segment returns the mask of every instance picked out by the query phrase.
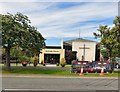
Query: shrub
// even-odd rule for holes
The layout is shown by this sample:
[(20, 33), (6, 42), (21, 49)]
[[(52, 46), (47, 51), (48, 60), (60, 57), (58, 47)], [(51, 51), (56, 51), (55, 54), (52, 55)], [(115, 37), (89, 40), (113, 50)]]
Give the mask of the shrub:
[(24, 55), (22, 56), (20, 56), (19, 59), (22, 63), (24, 61), (29, 62), (29, 57), (28, 57)]
[(20, 56), (19, 59), (23, 66), (26, 66), (29, 61), (29, 57), (28, 57), (24, 55), (22, 56)]
[(65, 68), (66, 62), (65, 58), (62, 58), (60, 62), (60, 64), (63, 68), (64, 66)]
[(38, 57), (35, 55), (32, 60), (33, 60), (33, 64), (35, 68), (38, 64), (38, 60), (39, 61)]

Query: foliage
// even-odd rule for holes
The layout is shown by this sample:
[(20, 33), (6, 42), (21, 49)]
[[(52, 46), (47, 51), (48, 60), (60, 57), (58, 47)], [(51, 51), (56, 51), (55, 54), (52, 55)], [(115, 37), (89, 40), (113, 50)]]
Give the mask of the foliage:
[(12, 47), (10, 50), (10, 57), (13, 58), (14, 58), (18, 59), (23, 55), (21, 51), (18, 47)]
[(65, 68), (66, 62), (65, 58), (62, 58), (60, 62), (60, 64), (63, 68), (64, 66)]
[(22, 61), (29, 62), (30, 60), (30, 58), (25, 55), (23, 55), (19, 57), (19, 61), (24, 62)]
[(76, 52), (70, 51), (71, 50), (66, 50), (65, 54), (66, 62), (69, 64), (71, 64), (71, 61), (76, 59)]
[(32, 59), (34, 67), (36, 67), (38, 63), (39, 60), (37, 56), (35, 55)]
[(106, 49), (102, 49), (101, 52), (101, 53), (103, 57), (108, 59), (108, 53), (106, 53)]
[[(94, 32), (95, 37), (101, 38), (100, 45), (101, 43), (101, 49), (105, 49), (106, 51), (107, 56), (108, 54), (107, 58), (108, 57), (111, 59), (117, 57), (115, 56), (120, 56), (120, 48), (119, 50), (120, 46), (120, 43), (119, 45), (120, 41), (120, 16), (116, 17), (116, 18), (113, 23), (114, 23), (114, 27), (111, 27), (111, 28), (106, 25), (104, 26), (100, 25), (99, 30), (98, 28), (99, 34), (95, 33)], [(104, 53), (103, 55), (105, 55)]]
[(9, 71), (10, 67), (10, 51), (12, 47), (17, 46), (21, 47), (21, 50), (28, 55), (31, 56), (35, 53), (37, 53), (38, 54), (40, 50), (45, 44), (45, 40), (42, 36), (37, 30), (38, 29), (34, 27), (29, 24), (31, 23), (27, 16), (24, 15), (20, 13), (15, 13), (17, 14), (13, 15), (9, 13), (6, 15), (4, 15), (0, 14), (0, 19), (1, 19), (0, 21), (2, 25), (1, 24), (2, 38), (2, 47), (5, 48), (6, 58), (6, 65)]

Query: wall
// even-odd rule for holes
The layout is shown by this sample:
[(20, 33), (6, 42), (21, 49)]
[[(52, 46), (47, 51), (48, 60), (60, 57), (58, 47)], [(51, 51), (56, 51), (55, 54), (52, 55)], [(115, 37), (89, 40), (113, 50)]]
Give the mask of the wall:
[(82, 55), (84, 55), (83, 52), (84, 54), (84, 49), (79, 49), (79, 47), (84, 47), (84, 45), (85, 43), (85, 47), (89, 48), (90, 49), (85, 49), (85, 60), (92, 61), (93, 60), (94, 62), (95, 58), (95, 57), (96, 44), (98, 43), (95, 42), (72, 42), (72, 51), (77, 51), (77, 59), (80, 60), (82, 59)]

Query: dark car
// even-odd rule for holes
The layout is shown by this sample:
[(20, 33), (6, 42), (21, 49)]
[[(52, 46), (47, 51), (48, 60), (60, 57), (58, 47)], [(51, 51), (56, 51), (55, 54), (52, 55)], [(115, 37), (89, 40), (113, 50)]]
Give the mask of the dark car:
[(97, 61), (99, 62), (93, 61), (95, 62), (85, 61), (81, 61), (73, 60), (72, 63), (71, 68), (71, 72), (78, 73), (82, 72), (81, 71), (81, 67), (83, 67), (83, 72), (86, 73), (86, 72), (91, 73), (96, 73), (94, 72), (100, 73), (103, 66), (105, 74), (107, 72), (112, 73), (113, 69), (112, 64), (109, 62), (103, 62)]
[(89, 61), (81, 61), (73, 60), (72, 63), (71, 68), (71, 72), (78, 73), (82, 72), (81, 71), (81, 67), (83, 67), (83, 71), (84, 73), (88, 72), (91, 73), (95, 72), (95, 69), (91, 66), (91, 62)]
[(114, 68), (119, 69), (120, 68), (120, 64), (119, 63), (115, 63)]
[(112, 63), (108, 62), (103, 62), (97, 61), (99, 62), (95, 62), (94, 61), (93, 66), (97, 73), (100, 73), (103, 66), (104, 69), (105, 74), (107, 72), (112, 73), (113, 70)]
[(116, 57), (115, 59), (116, 61), (115, 68), (120, 69), (120, 57)]

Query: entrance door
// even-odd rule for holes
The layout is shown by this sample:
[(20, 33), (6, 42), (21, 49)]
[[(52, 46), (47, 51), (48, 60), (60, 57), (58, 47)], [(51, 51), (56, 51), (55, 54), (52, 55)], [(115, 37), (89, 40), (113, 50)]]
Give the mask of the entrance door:
[(45, 54), (44, 57), (44, 59), (46, 63), (55, 64), (61, 62), (59, 61), (60, 57), (60, 54)]

